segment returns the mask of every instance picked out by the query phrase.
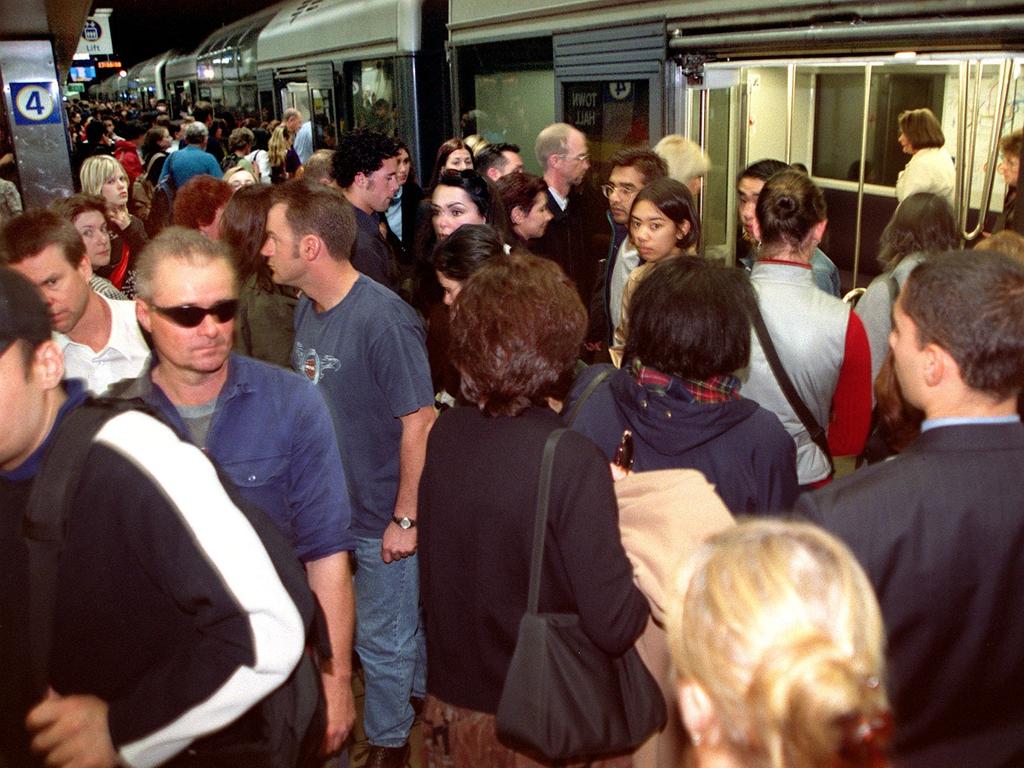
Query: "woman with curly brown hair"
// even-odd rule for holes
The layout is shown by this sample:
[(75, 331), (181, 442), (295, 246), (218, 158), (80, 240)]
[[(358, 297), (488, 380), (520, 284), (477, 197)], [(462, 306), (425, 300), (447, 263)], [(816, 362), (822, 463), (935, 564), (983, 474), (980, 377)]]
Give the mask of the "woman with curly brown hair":
[[(535, 507), (542, 451), (549, 436), (561, 423), (547, 403), (566, 396), (586, 326), (586, 314), (573, 285), (553, 261), (515, 253), (490, 261), (466, 281), (452, 308), (451, 356), (462, 377), (461, 391), (468, 404), (444, 412), (431, 431), (419, 494), (421, 589), (427, 635), (428, 695), (424, 711), (428, 765), (536, 766), (535, 762), (498, 742), (494, 717), (515, 646), (519, 623), (526, 610)], [(549, 530), (539, 597), (540, 610), (577, 613), (589, 638), (608, 655), (617, 656), (629, 649), (646, 625), (649, 609), (644, 597), (634, 585), (617, 526), (617, 507), (607, 462), (596, 447), (580, 434), (565, 432), (556, 449), (550, 497)]]

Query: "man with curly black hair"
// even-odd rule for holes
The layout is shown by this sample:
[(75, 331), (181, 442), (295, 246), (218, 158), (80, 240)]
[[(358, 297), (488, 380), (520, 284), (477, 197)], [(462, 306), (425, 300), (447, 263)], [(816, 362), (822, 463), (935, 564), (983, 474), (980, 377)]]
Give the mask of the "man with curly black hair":
[(398, 273), (396, 259), (386, 239), (380, 214), (385, 213), (398, 190), (397, 167), (398, 143), (392, 138), (373, 130), (363, 129), (344, 134), (339, 141), (332, 161), (332, 176), (355, 210), (358, 229), (356, 241), (351, 258), (352, 265), (360, 272), (393, 290), (398, 289)]

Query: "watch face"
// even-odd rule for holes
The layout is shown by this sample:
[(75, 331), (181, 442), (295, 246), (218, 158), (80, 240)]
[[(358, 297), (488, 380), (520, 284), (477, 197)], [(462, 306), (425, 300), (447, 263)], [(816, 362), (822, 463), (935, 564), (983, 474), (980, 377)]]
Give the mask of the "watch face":
[(394, 522), (402, 529), (407, 530), (414, 526), (414, 521), (407, 517), (400, 518), (394, 518)]

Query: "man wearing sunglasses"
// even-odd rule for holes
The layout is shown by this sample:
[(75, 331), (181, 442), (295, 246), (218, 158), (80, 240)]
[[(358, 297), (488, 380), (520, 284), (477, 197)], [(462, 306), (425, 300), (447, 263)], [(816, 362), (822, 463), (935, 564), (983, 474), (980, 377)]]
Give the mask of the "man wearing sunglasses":
[[(114, 414), (91, 439), (70, 494), (50, 499), (68, 506), (62, 551), (54, 569), (35, 556), (41, 527), (22, 526), (24, 516), (43, 511), (29, 499), (38, 481), (44, 493), (60, 487), (62, 450), (48, 451), (55, 443), (73, 455), (82, 436), (73, 420), (88, 396), (79, 379), (62, 381), (63, 354), (51, 334), (51, 313), (35, 287), (16, 271), (0, 265), (0, 584), (0, 763), (11, 768), (40, 765), (153, 766), (165, 764), (197, 740), (220, 729), (219, 745), (248, 735), (228, 725), (287, 679), (305, 647), (301, 616), (248, 519), (227, 494), (209, 460), (158, 420), (136, 410)], [(43, 672), (32, 661), (38, 650), (39, 605), (52, 605), (49, 663)], [(54, 599), (46, 601), (46, 583), (51, 582)]]
[(83, 379), (89, 393), (100, 394), (111, 384), (125, 378), (137, 376), (148, 362), (150, 351), (139, 329), (133, 302), (109, 299), (91, 289), (92, 268), (83, 241), (72, 223), (51, 210), (33, 210), (9, 221), (3, 228), (2, 247), (7, 263), (30, 280), (36, 286), (47, 305), (52, 330), (63, 352), (65, 377)]
[(114, 386), (108, 394), (144, 400), (215, 461), (246, 500), (265, 511), (286, 535), (306, 569), (310, 587), (317, 596), (326, 616), (333, 656), (320, 667), (328, 706), (328, 729), (322, 745), (325, 755), (339, 750), (355, 718), (350, 666), (354, 608), (348, 552), (356, 547), (349, 529), (350, 511), (346, 480), (327, 405), (316, 387), (286, 369), (232, 353), (235, 314), (238, 306), (237, 276), (230, 250), (192, 230), (169, 228), (147, 244), (137, 263), (138, 319), (154, 341), (155, 362), (143, 376)]

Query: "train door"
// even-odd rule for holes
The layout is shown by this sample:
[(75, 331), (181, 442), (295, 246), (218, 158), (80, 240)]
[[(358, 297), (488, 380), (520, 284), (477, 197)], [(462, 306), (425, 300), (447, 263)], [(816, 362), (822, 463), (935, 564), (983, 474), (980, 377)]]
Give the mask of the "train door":
[(773, 158), (803, 165), (825, 193), (829, 209), (828, 253), (843, 273), (845, 288), (866, 284), (879, 270), (876, 260), (879, 237), (896, 206), (895, 183), (908, 158), (897, 144), (899, 114), (904, 110), (927, 107), (938, 117), (957, 170), (956, 210), (966, 241), (978, 235), (1001, 207), (1005, 190), (995, 172), (999, 137), (1018, 127), (1024, 118), (1015, 107), (1024, 95), (1020, 59), (1015, 56), (944, 54), (905, 58), (893, 56), (836, 59), (773, 60), (677, 65), (674, 124), (703, 146), (711, 157), (713, 170), (705, 181), (704, 230), (706, 251), (730, 261), (741, 243), (736, 218), (735, 179), (744, 167), (760, 159)]

